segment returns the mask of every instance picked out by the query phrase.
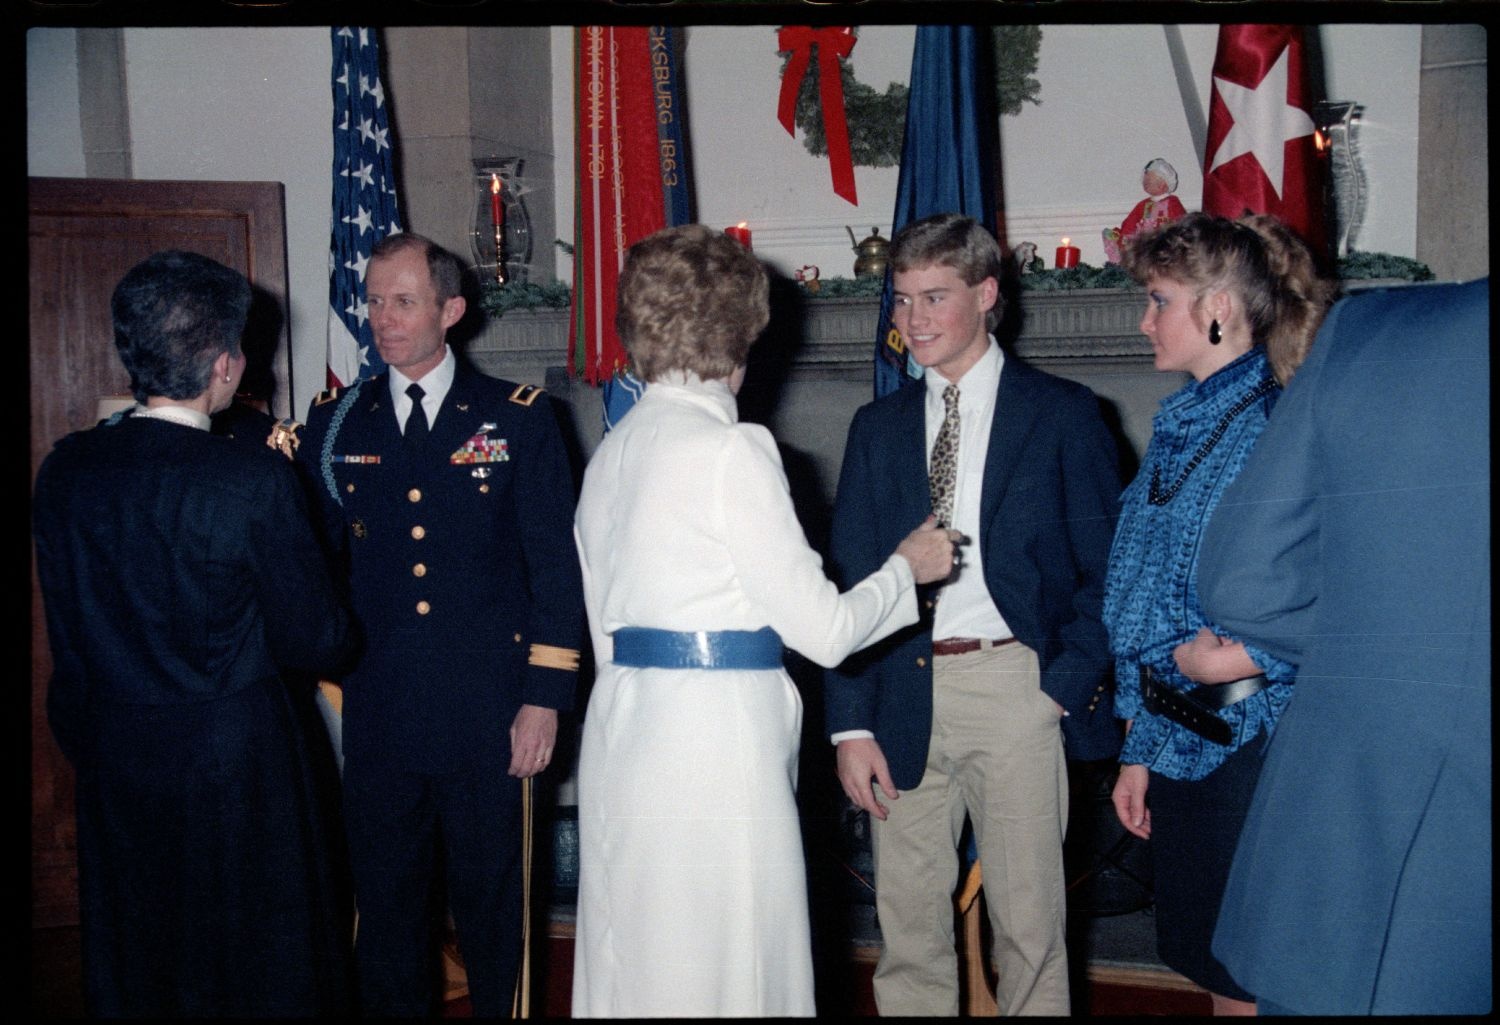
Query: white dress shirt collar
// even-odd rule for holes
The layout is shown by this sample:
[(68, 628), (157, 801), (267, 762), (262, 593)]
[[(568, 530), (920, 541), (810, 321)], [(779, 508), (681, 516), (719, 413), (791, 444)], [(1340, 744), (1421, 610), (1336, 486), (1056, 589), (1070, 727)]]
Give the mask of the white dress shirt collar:
[[(438, 413), (445, 398), (452, 385), (456, 371), (456, 357), (451, 347), (445, 344), (443, 359), (438, 365), (417, 381), (424, 390), (423, 405), (429, 425), (435, 424)], [(411, 399), (405, 392), (413, 380), (394, 367), (389, 367), (389, 389), (398, 422), (404, 426), (410, 411)]]
[(930, 401), (934, 396), (941, 403), (943, 390), (951, 383), (958, 384), (961, 396), (977, 396), (992, 393), (998, 385), (999, 376), (1003, 366), (1003, 354), (993, 335), (989, 335), (989, 347), (976, 363), (956, 382), (950, 382), (934, 369), (928, 369), (923, 376)]

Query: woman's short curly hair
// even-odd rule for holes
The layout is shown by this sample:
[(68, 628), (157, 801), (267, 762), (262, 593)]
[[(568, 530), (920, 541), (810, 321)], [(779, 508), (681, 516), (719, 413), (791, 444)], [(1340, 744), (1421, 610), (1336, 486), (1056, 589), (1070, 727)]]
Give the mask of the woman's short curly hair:
[(1244, 309), (1254, 344), (1263, 346), (1276, 377), (1285, 386), (1306, 356), (1336, 292), (1336, 284), (1323, 273), (1309, 247), (1296, 233), (1271, 215), (1257, 214), (1233, 220), (1193, 211), (1154, 230), (1131, 237), (1122, 254), (1122, 267), (1139, 283), (1156, 276), (1179, 282), (1193, 290), (1200, 299), (1214, 290), (1233, 289)]
[(155, 254), (131, 268), (118, 283), (110, 299), (116, 349), (130, 377), (132, 394), (140, 404), (153, 397), (190, 400), (207, 391), (218, 356), (226, 353), (236, 358), (242, 355), (241, 341), (252, 301), (252, 288), (243, 274), (200, 254), (170, 249)]
[(631, 245), (618, 283), (616, 327), (634, 365), (635, 374), (649, 382), (672, 370), (690, 371), (705, 379), (725, 378), (745, 362), (752, 344), (769, 322), (769, 279), (763, 266), (744, 246), (722, 233), (697, 224), (663, 229)]

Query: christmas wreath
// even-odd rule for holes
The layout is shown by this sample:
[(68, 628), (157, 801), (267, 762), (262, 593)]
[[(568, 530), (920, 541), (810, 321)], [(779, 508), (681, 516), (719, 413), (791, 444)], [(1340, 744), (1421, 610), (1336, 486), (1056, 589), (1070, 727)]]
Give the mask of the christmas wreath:
[[(887, 167), (899, 164), (909, 90), (906, 84), (890, 82), (883, 92), (857, 80), (850, 57), (839, 57), (839, 69), (852, 162), (858, 166)], [(1039, 104), (1040, 83), (1033, 75), (1037, 69), (1041, 27), (1034, 25), (992, 26), (997, 110), (1002, 114), (1016, 115), (1025, 103)], [(797, 93), (794, 124), (804, 132), (804, 147), (814, 156), (825, 156), (829, 152), (820, 99), (819, 61), (810, 61)], [(794, 54), (783, 51), (782, 76)], [(857, 39), (858, 28), (850, 28)]]

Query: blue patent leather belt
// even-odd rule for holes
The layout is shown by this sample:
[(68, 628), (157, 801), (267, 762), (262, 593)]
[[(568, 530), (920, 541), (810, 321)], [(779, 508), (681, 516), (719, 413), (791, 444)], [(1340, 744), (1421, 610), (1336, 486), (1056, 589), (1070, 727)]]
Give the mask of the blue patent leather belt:
[(623, 627), (613, 633), (613, 662), (618, 665), (642, 668), (729, 669), (749, 670), (781, 668), (783, 646), (779, 633), (768, 627), (755, 631), (679, 632), (651, 628)]

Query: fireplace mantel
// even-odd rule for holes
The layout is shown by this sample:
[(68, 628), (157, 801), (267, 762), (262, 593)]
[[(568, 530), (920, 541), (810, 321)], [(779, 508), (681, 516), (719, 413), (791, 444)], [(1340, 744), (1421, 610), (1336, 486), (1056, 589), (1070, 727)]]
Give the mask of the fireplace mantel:
[[(1009, 330), (1008, 352), (1034, 366), (1088, 384), (1105, 403), (1112, 424), (1137, 456), (1144, 450), (1157, 402), (1187, 379), (1183, 375), (1155, 373), (1149, 343), (1138, 330), (1144, 297), (1139, 289), (1023, 291), (1005, 327), (1019, 320), (1020, 331)], [(785, 347), (785, 377), (770, 409), (757, 415), (774, 432), (786, 458), (804, 456), (822, 495), (831, 502), (843, 449), (844, 436), (855, 409), (872, 398), (872, 356), (879, 301), (871, 297), (809, 300), (793, 311), (773, 308), (773, 321), (763, 345)], [(580, 453), (586, 458), (603, 435), (600, 391), (567, 375), (568, 310), (513, 310), (493, 319), (464, 349), (480, 371), (511, 380), (542, 385), (565, 406)]]
[[(1150, 345), (1138, 331), (1143, 293), (1136, 289), (1024, 291), (1019, 300), (1021, 327), (1008, 348), (1021, 358), (1044, 366), (1060, 361), (1150, 357)], [(547, 372), (566, 365), (569, 315), (565, 309), (513, 310), (492, 319), (465, 349), (479, 368), (498, 377), (557, 387), (558, 376)], [(849, 374), (868, 375), (879, 304), (873, 297), (809, 300), (801, 312), (802, 340), (792, 348), (792, 372), (800, 377), (842, 377)]]

